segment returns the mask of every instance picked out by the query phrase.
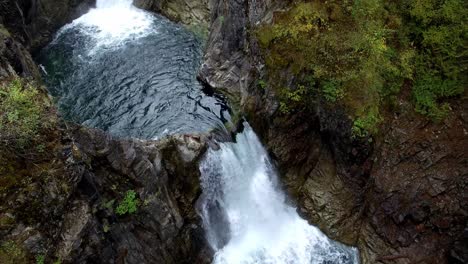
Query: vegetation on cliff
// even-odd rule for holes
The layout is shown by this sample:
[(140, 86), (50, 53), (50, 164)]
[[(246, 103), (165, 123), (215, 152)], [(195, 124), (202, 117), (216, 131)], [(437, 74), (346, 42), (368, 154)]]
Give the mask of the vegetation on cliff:
[(40, 94), (38, 89), (25, 81), (16, 79), (6, 84), (0, 86), (0, 138), (1, 144), (5, 147), (11, 148), (19, 151), (23, 151), (34, 146), (40, 151), (44, 150), (44, 139), (48, 134), (48, 130), (52, 129), (56, 127), (57, 121), (55, 114), (48, 98), (45, 94)]
[[(61, 145), (61, 133), (58, 127), (58, 118), (47, 94), (29, 80), (17, 78), (0, 84), (0, 212), (0, 236), (4, 236), (4, 240), (0, 241), (0, 263), (32, 263), (34, 258), (38, 264), (45, 256), (41, 254), (35, 255), (24, 248), (24, 241), (28, 236), (7, 236), (20, 223), (26, 225), (36, 225), (48, 219), (50, 225), (55, 219), (51, 218), (51, 208), (55, 208), (70, 190), (65, 181), (66, 176), (64, 172), (65, 166), (57, 157), (57, 153)], [(52, 192), (48, 185), (53, 185), (57, 187)]]
[[(285, 112), (305, 110), (312, 105), (311, 100), (318, 95), (330, 103), (343, 105), (354, 119), (354, 135), (362, 136), (376, 132), (378, 125), (383, 119), (383, 109), (390, 109), (396, 105), (396, 99), (404, 90), (410, 90), (416, 111), (429, 117), (435, 121), (440, 121), (448, 114), (449, 106), (445, 99), (462, 94), (467, 83), (467, 19), (468, 9), (463, 0), (427, 0), (407, 1), (354, 0), (356, 1), (296, 1), (291, 9), (275, 14), (273, 24), (260, 26), (257, 30), (258, 40), (263, 50), (268, 72), (268, 82), (275, 90), (280, 100), (280, 112)], [(289, 76), (294, 76), (292, 83)]]

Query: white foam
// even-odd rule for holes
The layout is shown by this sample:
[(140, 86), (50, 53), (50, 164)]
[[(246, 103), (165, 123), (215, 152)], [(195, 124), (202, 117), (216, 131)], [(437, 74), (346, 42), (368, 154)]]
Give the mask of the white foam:
[(221, 193), (221, 197), (207, 197), (207, 202), (211, 199), (218, 199), (227, 216), (228, 227), (226, 232), (230, 232), (230, 239), (224, 247), (218, 248), (219, 240), (215, 231), (211, 230), (210, 217), (207, 208), (202, 210), (204, 220), (208, 234), (208, 238), (216, 252), (214, 264), (285, 264), (358, 263), (357, 251), (351, 248), (347, 248), (328, 239), (319, 229), (310, 225), (296, 213), (295, 208), (287, 205), (285, 195), (276, 184), (277, 176), (266, 152), (252, 129), (246, 124), (245, 132), (237, 136), (237, 143), (220, 143), (221, 149), (217, 151), (210, 150), (201, 165), (203, 191), (208, 196)]
[(87, 13), (75, 20), (70, 24), (64, 27), (60, 32), (78, 28), (81, 32), (89, 37), (93, 40), (93, 48), (90, 49), (90, 54), (96, 53), (99, 49), (106, 48), (112, 48), (119, 47), (129, 40), (134, 40), (146, 36), (154, 31), (152, 28), (154, 17), (150, 14), (133, 6), (131, 0), (98, 0), (96, 7), (92, 9)]

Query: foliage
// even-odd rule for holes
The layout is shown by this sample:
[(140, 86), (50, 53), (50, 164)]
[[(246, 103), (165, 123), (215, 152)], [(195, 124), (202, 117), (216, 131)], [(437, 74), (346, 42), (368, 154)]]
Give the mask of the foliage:
[(365, 114), (361, 114), (357, 119), (355, 119), (353, 124), (352, 131), (354, 136), (363, 137), (369, 136), (369, 134), (372, 134), (377, 132), (377, 127), (378, 125), (382, 120), (377, 107), (373, 107), (369, 109), (368, 109), (366, 113)]
[(132, 214), (136, 212), (137, 210), (139, 200), (136, 197), (136, 192), (132, 190), (128, 190), (130, 191), (127, 191), (125, 196), (124, 198), (119, 204), (116, 209), (116, 213), (119, 215)]
[(468, 53), (468, 29), (467, 18), (468, 10), (466, 4), (461, 0), (430, 1), (426, 0), (415, 0), (409, 4), (409, 15), (412, 21), (411, 25), (412, 38), (420, 47), (419, 52), (416, 57), (415, 82), (413, 92), (416, 108), (419, 113), (426, 114), (434, 120), (439, 121), (445, 117), (449, 111), (449, 107), (447, 103), (440, 103), (441, 99), (462, 94), (467, 83)]
[(260, 80), (258, 81), (258, 85), (261, 89), (265, 90), (263, 89), (266, 89), (267, 84), (265, 80)]
[(43, 255), (39, 255), (37, 256), (36, 257), (36, 264), (44, 264), (45, 262), (45, 256)]
[(298, 109), (300, 104), (304, 99), (304, 96), (305, 98), (307, 92), (307, 88), (303, 85), (297, 85), (296, 89), (292, 91), (289, 89), (282, 89), (283, 94), (281, 94), (280, 109), (280, 111), (284, 114), (289, 113), (293, 107), (296, 111)]
[(27, 263), (27, 259), (25, 250), (15, 242), (10, 240), (10, 241), (3, 242), (0, 246), (0, 263), (9, 264), (23, 263)]
[(344, 92), (339, 82), (332, 80), (328, 81), (323, 82), (322, 87), (322, 92), (325, 99), (330, 102), (335, 102), (340, 99), (344, 96)]
[(414, 86), (413, 92), (414, 98), (415, 96), (416, 110), (418, 112), (424, 114), (430, 117), (435, 121), (439, 121), (443, 119), (448, 113), (449, 109), (448, 103), (438, 103), (438, 99), (441, 98), (448, 97), (459, 94), (463, 91), (461, 86), (457, 85), (454, 80), (443, 79), (439, 77), (426, 75), (417, 80)]
[[(260, 25), (256, 32), (258, 40), (263, 51), (268, 72), (268, 82), (280, 99), (280, 112), (287, 113), (294, 109), (308, 107), (307, 96), (320, 96), (330, 103), (339, 103), (345, 106), (355, 121), (354, 131), (359, 135), (377, 132), (377, 127), (381, 120), (379, 113), (385, 102), (391, 102), (399, 93), (404, 83), (410, 83), (415, 100), (415, 110), (434, 119), (441, 119), (449, 108), (447, 104), (439, 103), (441, 99), (463, 93), (466, 84), (467, 56), (466, 40), (467, 32), (467, 9), (462, 0), (399, 0), (395, 1), (367, 0), (343, 1), (331, 0), (329, 1), (298, 1), (287, 11), (276, 14), (272, 25)], [(289, 83), (291, 74), (297, 84), (313, 79), (306, 92), (301, 93), (301, 101), (292, 100), (300, 97), (289, 96), (297, 85)]]
[(0, 140), (4, 143), (14, 146), (16, 148), (23, 149), (31, 146), (33, 142), (39, 138), (41, 132), (52, 126), (53, 120), (50, 119), (49, 112), (50, 105), (43, 95), (39, 94), (38, 90), (28, 84), (24, 84), (21, 80), (17, 79), (8, 84), (0, 87)]

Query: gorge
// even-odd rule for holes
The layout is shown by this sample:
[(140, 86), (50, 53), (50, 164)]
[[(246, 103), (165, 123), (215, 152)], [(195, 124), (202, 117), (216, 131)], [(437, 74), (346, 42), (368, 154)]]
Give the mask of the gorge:
[[(0, 163), (0, 263), (318, 263), (463, 263), (467, 261), (467, 138), (466, 97), (449, 99), (451, 112), (442, 123), (432, 122), (414, 112), (403, 90), (398, 100), (398, 110), (386, 116), (380, 133), (360, 137), (353, 133), (353, 120), (343, 105), (329, 103), (319, 97), (309, 101), (310, 109), (287, 110), (271, 79), (270, 65), (258, 32), (262, 25), (275, 25), (297, 4), (292, 1), (163, 0), (111, 0), (85, 1), (31, 0), (5, 1), (0, 6), (0, 109), (8, 114), (7, 95), (13, 91), (37, 90), (33, 95), (43, 106), (44, 118), (34, 125), (34, 138), (10, 137), (18, 130), (8, 126), (11, 119), (0, 119)], [(274, 74), (287, 78), (291, 90), (300, 79), (286, 67)], [(334, 8), (327, 10), (332, 22), (337, 20)], [(294, 103), (298, 93), (293, 90), (286, 96)], [(14, 120), (13, 125), (23, 129), (23, 123)]]

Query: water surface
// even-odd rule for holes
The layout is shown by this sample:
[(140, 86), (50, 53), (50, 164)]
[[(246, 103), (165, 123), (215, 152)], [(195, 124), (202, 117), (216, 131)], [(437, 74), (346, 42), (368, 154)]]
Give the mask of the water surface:
[(196, 74), (201, 60), (202, 52), (201, 43), (192, 33), (160, 16), (148, 13), (131, 6), (131, 1), (125, 0), (114, 1), (99, 0), (96, 8), (60, 30), (54, 41), (43, 50), (37, 59), (43, 66), (46, 84), (51, 93), (56, 99), (60, 111), (65, 118), (88, 126), (102, 129), (118, 136), (151, 139), (174, 133), (204, 132), (223, 125), (223, 111), (225, 107), (220, 100), (205, 95), (196, 79)]

